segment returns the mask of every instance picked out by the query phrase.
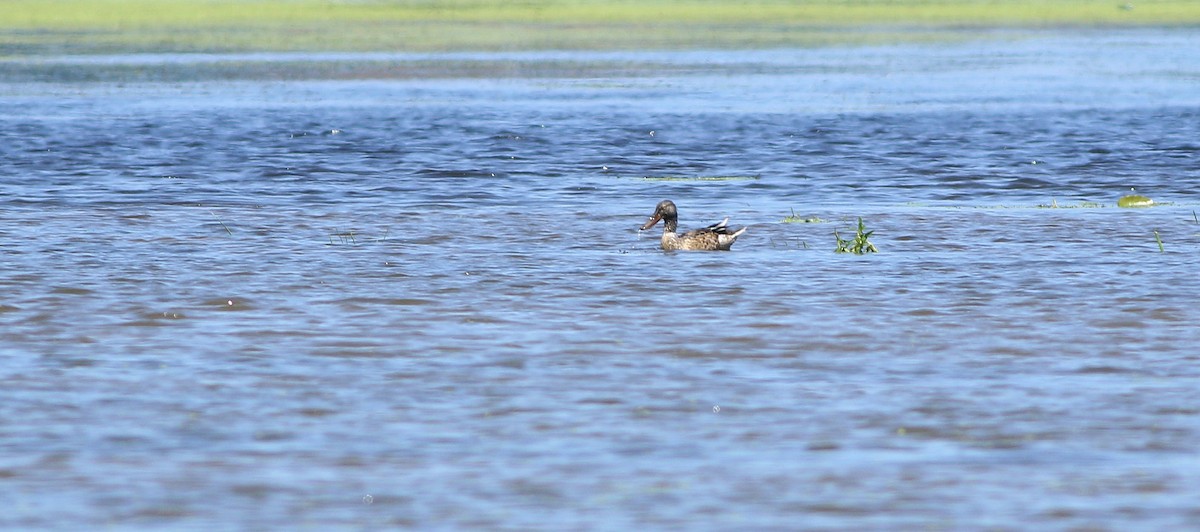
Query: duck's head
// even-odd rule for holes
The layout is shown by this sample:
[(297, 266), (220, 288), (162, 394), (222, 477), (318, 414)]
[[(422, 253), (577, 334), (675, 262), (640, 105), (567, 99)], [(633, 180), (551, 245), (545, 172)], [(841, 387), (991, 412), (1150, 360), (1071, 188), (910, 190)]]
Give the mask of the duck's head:
[(649, 221), (640, 228), (643, 230), (649, 229), (661, 220), (666, 220), (668, 224), (673, 221), (677, 220), (678, 216), (675, 204), (669, 200), (664, 200), (657, 204), (655, 211)]

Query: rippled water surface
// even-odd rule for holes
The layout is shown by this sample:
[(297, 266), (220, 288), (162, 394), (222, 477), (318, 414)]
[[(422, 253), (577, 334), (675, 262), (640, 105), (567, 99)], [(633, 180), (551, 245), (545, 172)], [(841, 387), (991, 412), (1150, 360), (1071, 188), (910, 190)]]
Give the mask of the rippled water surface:
[[(1200, 180), (1200, 35), (1192, 30), (1014, 36), (943, 45), (730, 52), (420, 56), (144, 57), (5, 59), (0, 92), (0, 491), (0, 527), (78, 529), (82, 527), (371, 529), (394, 526), (487, 528), (900, 529), (1050, 528), (1175, 529), (1200, 521), (1200, 292), (1197, 184)], [(729, 253), (663, 253), (655, 231), (637, 232), (660, 199), (676, 201), (684, 229), (729, 218), (750, 228)], [(277, 63), (310, 64), (326, 79), (175, 79), (177, 73), (223, 61), (259, 71)], [(860, 216), (881, 252), (861, 257), (834, 253), (833, 230), (849, 235)], [(1119, 210), (1115, 201), (1132, 187), (1163, 205)], [(360, 65), (352, 77), (326, 75), (348, 62)], [(364, 63), (392, 74), (363, 77)], [(427, 78), (438, 61), (458, 65)], [(782, 223), (792, 213), (813, 223)]]

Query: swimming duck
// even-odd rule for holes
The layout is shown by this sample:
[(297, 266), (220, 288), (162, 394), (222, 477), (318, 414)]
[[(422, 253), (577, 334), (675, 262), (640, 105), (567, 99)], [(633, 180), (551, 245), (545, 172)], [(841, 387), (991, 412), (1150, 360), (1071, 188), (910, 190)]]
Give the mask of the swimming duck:
[(665, 250), (729, 250), (738, 237), (746, 231), (745, 226), (731, 233), (727, 226), (728, 218), (702, 229), (693, 230), (681, 235), (677, 234), (678, 216), (675, 204), (669, 200), (664, 200), (657, 204), (655, 211), (649, 221), (641, 227), (642, 231), (651, 228), (660, 220), (664, 220), (664, 230), (661, 241), (661, 247)]

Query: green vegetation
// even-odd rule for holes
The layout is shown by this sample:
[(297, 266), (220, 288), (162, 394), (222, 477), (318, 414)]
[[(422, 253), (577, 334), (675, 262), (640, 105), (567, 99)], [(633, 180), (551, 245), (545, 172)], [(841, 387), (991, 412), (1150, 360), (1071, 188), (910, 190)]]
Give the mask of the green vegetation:
[(797, 249), (810, 249), (806, 241), (798, 238), (794, 239), (782, 239), (770, 238), (769, 243), (772, 248), (790, 248), (794, 246)]
[(213, 216), (231, 237), (233, 234), (229, 227), (216, 215), (216, 213), (210, 210), (210, 212)]
[(1127, 208), (1134, 208), (1155, 206), (1155, 203), (1152, 199), (1145, 196), (1137, 195), (1127, 195), (1120, 198), (1117, 203), (1118, 207)]
[(692, 177), (684, 176), (646, 176), (641, 179), (648, 181), (737, 181), (759, 180), (760, 176), (696, 176)]
[(390, 226), (385, 227), (382, 235), (376, 238), (367, 238), (364, 233), (352, 229), (344, 230), (337, 228), (328, 235), (330, 245), (340, 244), (345, 245), (358, 245), (361, 237), (364, 243), (371, 242), (382, 242), (388, 239), (390, 232)]
[(835, 228), (834, 235), (837, 242), (836, 252), (841, 253), (851, 253), (859, 255), (870, 252), (878, 252), (877, 248), (868, 240), (874, 231), (866, 231), (864, 222), (859, 216), (855, 238), (851, 240), (842, 239)]
[(330, 245), (334, 245), (334, 237), (337, 237), (341, 244), (358, 244), (353, 230), (345, 231), (338, 230), (329, 236)]
[(797, 216), (793, 208), (791, 211), (791, 215), (786, 217), (782, 221), (782, 223), (823, 223), (826, 221), (816, 216), (808, 217), (803, 217)]
[[(1048, 204), (1000, 204), (964, 205), (960, 204), (932, 205), (921, 203), (909, 202), (899, 205), (900, 207), (918, 209), (949, 210), (1024, 210), (1033, 209), (1037, 210), (1048, 209), (1097, 209), (1112, 208), (1113, 204), (1082, 200), (1074, 203), (1058, 203), (1056, 199)], [(1125, 208), (1148, 207), (1159, 207), (1176, 205), (1182, 205), (1173, 202), (1158, 202), (1144, 196), (1126, 196), (1117, 201), (1117, 206)], [(1200, 224), (1200, 217), (1195, 221)]]
[(796, 3), (779, 0), (623, 0), (604, 2), (581, 0), (527, 0), (519, 2), (476, 0), (341, 1), (320, 0), (8, 0), (0, 11), (0, 56), (45, 53), (302, 51), (410, 51), (571, 49), (724, 48), (894, 42), (973, 37), (984, 27), (1040, 28), (1069, 26), (1100, 27), (1143, 25), (1183, 26), (1200, 24), (1200, 2), (1188, 0), (1144, 0), (1131, 4), (1103, 0), (1013, 1), (931, 0), (816, 0)]
[(1048, 205), (1042, 204), (1037, 205), (1037, 208), (1102, 208), (1105, 206), (1101, 203), (1088, 201), (1081, 201), (1080, 203), (1073, 205), (1059, 205), (1055, 199), (1052, 199), (1052, 203)]
[(1157, 230), (1154, 230), (1153, 232), (1160, 251), (1160, 253), (1165, 253), (1165, 249), (1163, 243)]

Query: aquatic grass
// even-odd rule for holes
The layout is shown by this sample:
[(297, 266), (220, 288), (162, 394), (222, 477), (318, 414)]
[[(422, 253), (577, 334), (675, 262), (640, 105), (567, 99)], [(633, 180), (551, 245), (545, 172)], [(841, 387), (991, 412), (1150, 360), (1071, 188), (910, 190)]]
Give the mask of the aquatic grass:
[(794, 244), (791, 244), (792, 240), (786, 239), (777, 239), (773, 237), (768, 241), (772, 248), (777, 248), (781, 247), (786, 249), (794, 246), (796, 249), (810, 249), (810, 247), (805, 240), (798, 238), (794, 240)]
[(857, 255), (861, 255), (869, 252), (872, 253), (879, 251), (869, 240), (874, 231), (866, 231), (863, 219), (859, 216), (855, 238), (848, 240), (842, 238), (836, 229), (833, 231), (837, 244), (834, 252), (841, 253), (852, 253)]
[(745, 176), (732, 175), (728, 176), (644, 176), (640, 179), (647, 181), (686, 182), (724, 181), (750, 181), (760, 179), (760, 176)]
[(1120, 9), (1119, 4), (1086, 0), (982, 2), (949, 2), (941, 0), (814, 0), (809, 2), (672, 0), (593, 2), (586, 0), (527, 0), (520, 2), (461, 0), (427, 0), (419, 2), (292, 0), (8, 0), (0, 14), (0, 54), (183, 51), (378, 51), (720, 48), (803, 46), (856, 43), (875, 44), (941, 39), (955, 33), (967, 39), (980, 27), (1143, 26), (1186, 26), (1200, 23), (1200, 3), (1165, 0), (1142, 0), (1132, 9)]
[(1082, 201), (1077, 204), (1071, 205), (1061, 205), (1057, 203), (1057, 200), (1052, 198), (1052, 203), (1048, 205), (1042, 204), (1037, 205), (1036, 208), (1042, 209), (1047, 208), (1053, 209), (1070, 208), (1105, 208), (1104, 204), (1098, 202), (1086, 201)]
[(225, 230), (229, 234), (227, 235), (233, 236), (233, 234), (229, 227), (218, 217), (214, 211), (210, 210), (210, 212), (213, 216), (218, 222)]
[(343, 245), (355, 245), (359, 244), (359, 238), (362, 238), (364, 244), (372, 242), (379, 243), (386, 241), (390, 235), (390, 226), (385, 226), (381, 235), (377, 237), (369, 237), (368, 233), (364, 233), (353, 229), (345, 230), (335, 227), (332, 232), (327, 235), (330, 245), (342, 244)]
[[(1023, 205), (1015, 204), (980, 205), (931, 205), (924, 203), (910, 202), (898, 205), (897, 207), (942, 210), (1010, 210), (1033, 209), (1101, 209), (1110, 208), (1115, 205), (1086, 200), (1071, 204), (1062, 203), (1052, 200), (1050, 204)], [(1138, 196), (1130, 197), (1126, 196), (1124, 201), (1119, 200), (1116, 206), (1123, 208), (1165, 207), (1172, 206), (1188, 206), (1191, 202), (1180, 203), (1155, 201), (1144, 196)], [(1194, 222), (1200, 224), (1200, 218), (1193, 210)]]
[(1159, 249), (1161, 253), (1165, 253), (1165, 249), (1162, 241), (1158, 231), (1154, 229), (1153, 233)]
[(826, 221), (816, 216), (804, 217), (797, 216), (793, 209), (791, 209), (791, 215), (786, 217), (781, 220), (782, 223), (823, 223)]
[(1059, 203), (1053, 198), (1050, 204), (1021, 205), (1015, 204), (980, 205), (932, 205), (921, 202), (906, 202), (900, 207), (912, 208), (950, 210), (962, 210), (966, 209), (979, 210), (1059, 209), (1099, 209), (1111, 207), (1102, 203), (1093, 201), (1081, 201), (1077, 203)]
[(337, 237), (341, 244), (357, 244), (357, 242), (354, 231), (352, 230), (347, 231), (335, 230), (335, 232), (329, 235), (330, 245), (334, 245), (333, 237)]

